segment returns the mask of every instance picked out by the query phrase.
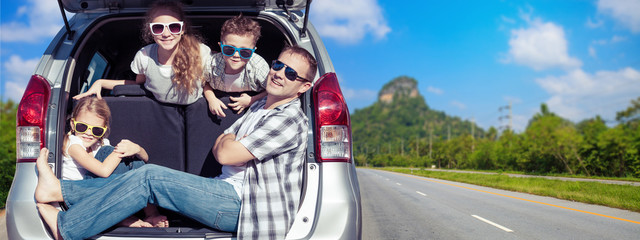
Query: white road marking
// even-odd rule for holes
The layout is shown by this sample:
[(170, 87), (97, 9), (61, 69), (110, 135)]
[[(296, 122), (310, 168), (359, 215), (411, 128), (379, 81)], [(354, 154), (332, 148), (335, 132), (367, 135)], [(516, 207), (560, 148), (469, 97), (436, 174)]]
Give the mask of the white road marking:
[(399, 183), (395, 183), (400, 186), (402, 184)]
[(500, 225), (488, 220), (476, 215), (471, 215), (474, 217), (484, 222), (494, 226), (507, 232), (512, 232), (514, 231), (510, 229)]
[(427, 196), (428, 195), (419, 191), (417, 191), (415, 192), (423, 196)]

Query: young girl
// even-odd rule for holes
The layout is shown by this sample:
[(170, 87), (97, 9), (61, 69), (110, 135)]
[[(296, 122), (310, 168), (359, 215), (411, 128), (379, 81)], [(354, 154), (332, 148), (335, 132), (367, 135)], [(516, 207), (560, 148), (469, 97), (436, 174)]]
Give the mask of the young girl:
[[(141, 146), (125, 139), (113, 147), (107, 139), (111, 117), (110, 110), (107, 104), (104, 100), (93, 97), (89, 97), (79, 100), (73, 110), (69, 121), (71, 130), (65, 136), (63, 144), (63, 157), (62, 180), (79, 180), (89, 178), (101, 177), (105, 178), (115, 174), (121, 174), (144, 165), (148, 160), (148, 154)], [(150, 205), (144, 209), (147, 219), (143, 221), (132, 216), (122, 221), (121, 225), (133, 227), (150, 227), (154, 226), (163, 227), (168, 226), (168, 222), (165, 216), (160, 215), (154, 205)], [(137, 158), (131, 161), (127, 158)]]
[(202, 88), (203, 80), (203, 69), (211, 50), (198, 39), (191, 31), (190, 23), (185, 17), (181, 3), (177, 1), (159, 1), (154, 4), (147, 13), (142, 29), (143, 39), (148, 42), (154, 42), (139, 50), (131, 64), (131, 70), (137, 74), (136, 80), (118, 80), (100, 79), (95, 82), (87, 92), (78, 95), (73, 98), (78, 99), (95, 94), (101, 99), (100, 93), (103, 88), (112, 90), (116, 85), (131, 84), (144, 84), (145, 88), (151, 92), (158, 101), (168, 103), (186, 105), (194, 102), (203, 96)]

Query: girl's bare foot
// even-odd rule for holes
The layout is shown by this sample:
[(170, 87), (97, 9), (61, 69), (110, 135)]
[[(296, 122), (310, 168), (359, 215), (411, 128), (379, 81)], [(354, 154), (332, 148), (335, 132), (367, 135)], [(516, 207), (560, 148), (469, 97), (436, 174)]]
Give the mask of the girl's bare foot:
[(57, 217), (59, 210), (51, 205), (42, 203), (38, 203), (37, 206), (41, 216), (47, 224), (53, 235), (55, 240), (59, 240), (62, 239), (62, 238), (59, 231), (58, 232), (57, 221)]
[(169, 227), (169, 222), (166, 216), (160, 215), (155, 215), (153, 216), (147, 216), (144, 221), (149, 223), (155, 227)]
[(125, 219), (121, 221), (118, 225), (120, 226), (129, 227), (154, 227), (150, 223), (143, 221), (140, 219), (134, 216), (130, 216)]
[(38, 203), (46, 203), (59, 201), (63, 201), (61, 190), (60, 182), (55, 175), (49, 166), (47, 162), (47, 157), (50, 151), (46, 148), (42, 148), (39, 156), (36, 161), (36, 167), (38, 171), (38, 181), (35, 192), (35, 198)]

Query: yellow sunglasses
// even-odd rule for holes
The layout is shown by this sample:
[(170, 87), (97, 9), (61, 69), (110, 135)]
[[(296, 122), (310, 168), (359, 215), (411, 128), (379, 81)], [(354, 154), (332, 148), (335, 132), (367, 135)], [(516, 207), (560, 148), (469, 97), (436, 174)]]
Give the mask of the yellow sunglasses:
[(74, 130), (79, 133), (84, 133), (88, 131), (89, 130), (91, 130), (91, 134), (96, 137), (99, 138), (101, 137), (106, 133), (107, 127), (95, 126), (90, 125), (86, 123), (78, 121), (72, 118), (71, 121), (72, 121)]

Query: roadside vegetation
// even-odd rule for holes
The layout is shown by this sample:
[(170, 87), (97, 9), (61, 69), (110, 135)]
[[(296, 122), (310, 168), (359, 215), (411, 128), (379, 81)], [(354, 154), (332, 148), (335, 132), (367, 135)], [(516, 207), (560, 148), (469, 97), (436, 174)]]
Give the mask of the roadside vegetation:
[(388, 167), (378, 169), (401, 173), (466, 183), (495, 188), (557, 198), (567, 200), (600, 205), (640, 212), (640, 186), (609, 184), (595, 182), (573, 181), (568, 181), (539, 178), (512, 177), (505, 174), (464, 173), (427, 170), (423, 169), (393, 168)]
[[(595, 178), (616, 180), (639, 181), (640, 177), (640, 97), (630, 101), (629, 105), (610, 106), (618, 111), (613, 120), (596, 116), (576, 122), (560, 117), (568, 114), (552, 112), (545, 103), (541, 103), (539, 112), (535, 113), (521, 132), (512, 131), (510, 111), (513, 105), (497, 106), (500, 116), (501, 126), (484, 129), (475, 124), (475, 119), (463, 119), (430, 108), (425, 99), (418, 91), (417, 79), (401, 75), (387, 83), (379, 93), (377, 102), (362, 109), (356, 109), (351, 116), (354, 160), (357, 166), (390, 169), (394, 167), (404, 168), (393, 171), (407, 172), (406, 168), (485, 171), (496, 173), (510, 172), (531, 175)], [(432, 171), (414, 171), (413, 174), (533, 194), (614, 207), (640, 212), (640, 187), (588, 182), (578, 182), (532, 178), (509, 177), (505, 174), (478, 174)]]
[(0, 176), (0, 210), (5, 208), (6, 199), (12, 182), (15, 171), (16, 157), (16, 119), (17, 105), (11, 100), (4, 102), (0, 99)]
[[(604, 119), (598, 116), (575, 123), (551, 111), (547, 105), (542, 102), (539, 112), (534, 114), (522, 132), (515, 132), (509, 126), (507, 119), (497, 128), (492, 127), (486, 130), (476, 125), (472, 119), (463, 120), (429, 108), (424, 99), (416, 90), (417, 80), (404, 76), (397, 78), (385, 85), (377, 102), (363, 109), (356, 109), (351, 116), (353, 139), (353, 153), (357, 165), (368, 167), (404, 167), (458, 169), (505, 171), (513, 171), (539, 175), (562, 174), (591, 177), (640, 178), (640, 97), (631, 101), (628, 106), (621, 105), (614, 119)], [(506, 109), (502, 114), (509, 115)]]

